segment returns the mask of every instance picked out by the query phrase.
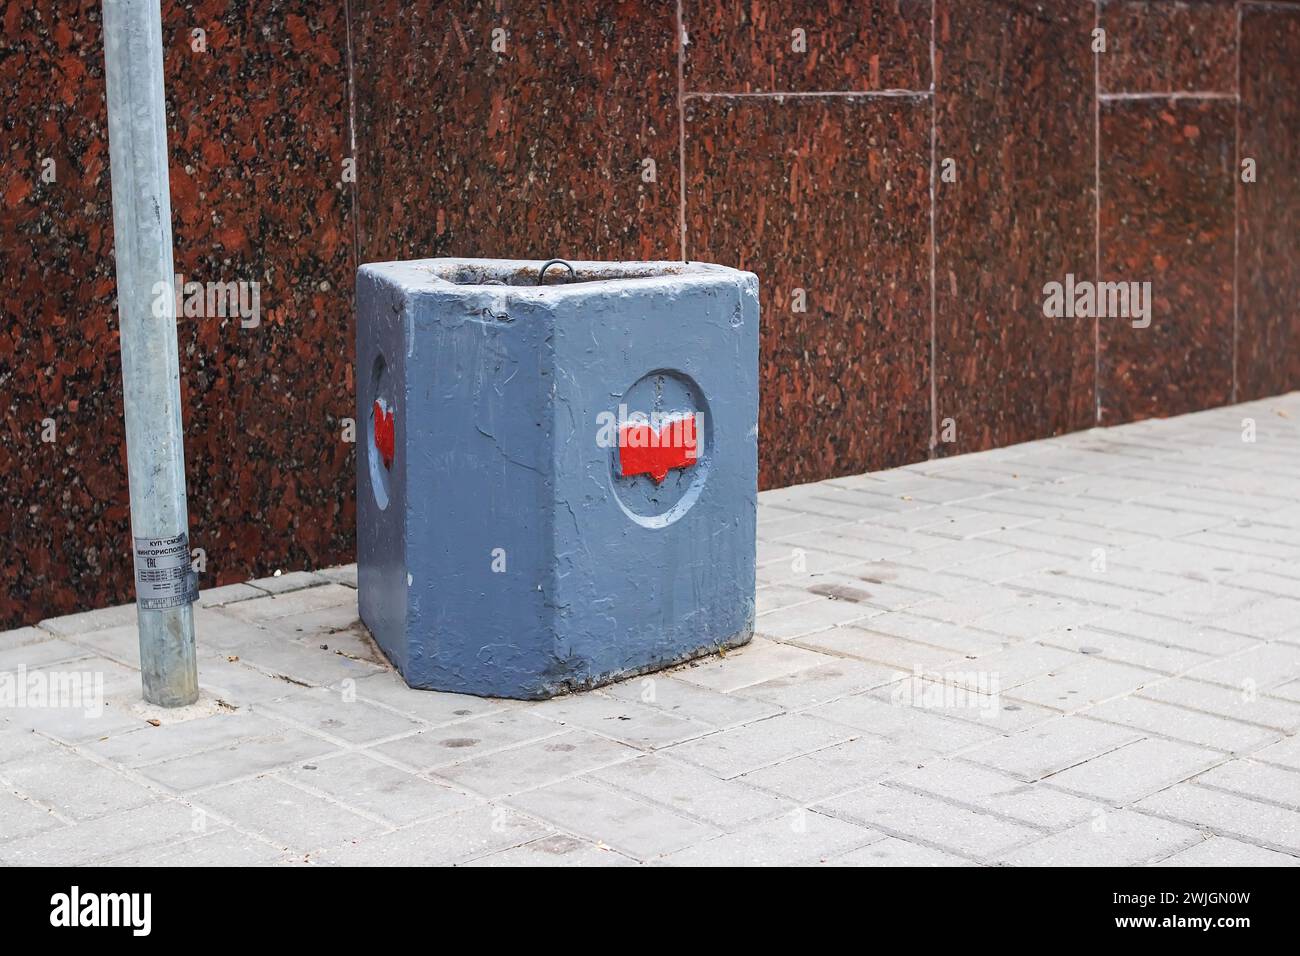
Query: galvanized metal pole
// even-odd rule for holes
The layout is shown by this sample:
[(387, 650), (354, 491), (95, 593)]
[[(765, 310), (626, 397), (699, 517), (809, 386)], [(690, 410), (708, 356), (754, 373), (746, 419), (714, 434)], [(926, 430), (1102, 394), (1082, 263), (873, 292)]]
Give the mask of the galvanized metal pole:
[(103, 0), (108, 123), (127, 452), (144, 700), (167, 708), (195, 703), (198, 695), (192, 602), (196, 597), (195, 579), (190, 569), (174, 289), (160, 0)]

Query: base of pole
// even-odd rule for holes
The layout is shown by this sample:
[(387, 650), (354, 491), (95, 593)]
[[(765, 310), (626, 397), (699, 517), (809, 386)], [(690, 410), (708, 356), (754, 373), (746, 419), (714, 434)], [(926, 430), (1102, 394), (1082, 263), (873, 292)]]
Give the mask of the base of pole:
[(150, 704), (169, 708), (193, 705), (199, 698), (196, 650), (193, 638), (193, 609), (190, 603), (160, 610), (138, 610), (138, 616), (143, 692), (144, 700)]

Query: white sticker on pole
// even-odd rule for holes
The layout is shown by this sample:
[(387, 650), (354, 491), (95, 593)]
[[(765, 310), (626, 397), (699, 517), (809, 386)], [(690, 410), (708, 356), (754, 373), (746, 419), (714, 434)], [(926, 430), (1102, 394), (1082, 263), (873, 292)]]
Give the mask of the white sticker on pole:
[(144, 610), (160, 610), (197, 601), (197, 576), (191, 573), (191, 557), (186, 533), (174, 537), (162, 538), (134, 537), (137, 605)]

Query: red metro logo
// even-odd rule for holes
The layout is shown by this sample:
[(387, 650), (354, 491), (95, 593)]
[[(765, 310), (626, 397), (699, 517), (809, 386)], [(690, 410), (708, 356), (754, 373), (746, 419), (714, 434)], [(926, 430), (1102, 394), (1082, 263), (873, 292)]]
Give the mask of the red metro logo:
[(698, 433), (695, 413), (666, 417), (657, 428), (648, 423), (627, 423), (620, 425), (618, 437), (619, 471), (625, 477), (647, 474), (657, 485), (665, 480), (670, 470), (690, 468), (698, 460)]

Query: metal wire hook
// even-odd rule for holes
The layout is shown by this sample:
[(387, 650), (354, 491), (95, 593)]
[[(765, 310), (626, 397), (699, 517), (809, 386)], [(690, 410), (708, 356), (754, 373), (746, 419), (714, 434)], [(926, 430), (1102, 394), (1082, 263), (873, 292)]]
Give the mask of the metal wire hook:
[(547, 270), (553, 265), (563, 265), (569, 270), (570, 282), (576, 278), (576, 272), (571, 264), (562, 259), (557, 258), (546, 261), (540, 269), (537, 282), (538, 287), (542, 285), (544, 276)]

